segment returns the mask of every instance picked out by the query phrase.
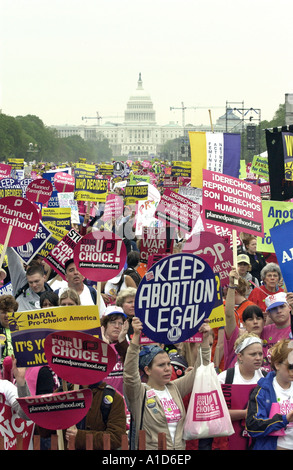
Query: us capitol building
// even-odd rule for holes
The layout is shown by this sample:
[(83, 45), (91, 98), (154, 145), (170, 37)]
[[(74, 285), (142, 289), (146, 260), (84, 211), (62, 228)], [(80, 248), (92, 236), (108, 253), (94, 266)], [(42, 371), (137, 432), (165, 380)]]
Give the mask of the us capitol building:
[[(188, 141), (188, 131), (210, 131), (210, 126), (197, 126), (189, 124), (171, 122), (165, 125), (158, 125), (156, 122), (156, 115), (150, 95), (144, 90), (141, 75), (140, 73), (138, 78), (137, 87), (128, 100), (123, 123), (111, 122), (100, 123), (100, 118), (97, 112), (97, 124), (93, 125), (85, 125), (75, 126), (65, 125), (61, 126), (57, 125), (52, 127), (57, 130), (57, 137), (64, 138), (74, 135), (78, 135), (86, 140), (93, 139), (108, 139), (114, 157), (126, 158), (148, 159), (159, 154), (164, 144), (170, 140), (181, 138), (185, 145)], [(225, 115), (218, 119), (214, 130), (225, 132), (226, 121)], [(235, 116), (237, 120), (241, 126), (241, 120)], [(234, 121), (233, 126), (237, 126), (238, 124)]]

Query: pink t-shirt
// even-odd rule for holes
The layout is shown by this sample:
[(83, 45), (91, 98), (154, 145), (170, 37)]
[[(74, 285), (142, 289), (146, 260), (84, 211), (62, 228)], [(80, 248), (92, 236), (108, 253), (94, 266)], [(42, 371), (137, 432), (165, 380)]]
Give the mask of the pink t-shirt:
[[(262, 332), (260, 337), (263, 341), (263, 360), (262, 369), (267, 371), (271, 370), (269, 358), (269, 349), (277, 342), (282, 339), (288, 339), (291, 332), (291, 326), (284, 328), (277, 328), (274, 324), (270, 324), (265, 326)], [(234, 345), (239, 335), (239, 328), (237, 325), (230, 338), (231, 339), (227, 339), (225, 334), (224, 345), (224, 370), (234, 366), (237, 361), (237, 356), (234, 350)]]

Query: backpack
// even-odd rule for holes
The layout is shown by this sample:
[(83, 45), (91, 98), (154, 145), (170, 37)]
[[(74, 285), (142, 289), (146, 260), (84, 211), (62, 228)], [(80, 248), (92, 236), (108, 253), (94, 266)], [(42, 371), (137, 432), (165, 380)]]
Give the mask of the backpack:
[[(234, 367), (230, 367), (232, 368), (228, 368), (227, 371), (226, 375), (225, 384), (232, 384), (233, 382), (235, 370)], [(266, 371), (262, 371), (263, 376), (265, 377), (267, 374), (267, 372)]]

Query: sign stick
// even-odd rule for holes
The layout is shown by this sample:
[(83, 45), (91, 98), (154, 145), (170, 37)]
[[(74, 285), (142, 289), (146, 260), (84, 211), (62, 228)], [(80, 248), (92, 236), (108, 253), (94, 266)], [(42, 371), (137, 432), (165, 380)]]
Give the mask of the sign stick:
[(9, 224), (6, 236), (3, 247), (0, 259), (0, 268), (1, 268), (3, 263), (7, 248), (11, 234), (13, 227), (14, 226), (10, 225)]
[[(237, 233), (235, 229), (233, 229), (232, 232), (232, 240), (233, 258), (233, 265), (236, 269), (237, 267)], [(234, 281), (235, 285), (238, 285), (238, 279), (234, 278)]]

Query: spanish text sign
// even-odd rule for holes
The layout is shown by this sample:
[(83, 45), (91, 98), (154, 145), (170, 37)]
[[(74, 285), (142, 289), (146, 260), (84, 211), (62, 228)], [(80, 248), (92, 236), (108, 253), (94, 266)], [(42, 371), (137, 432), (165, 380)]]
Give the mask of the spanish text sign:
[(48, 335), (45, 340), (44, 347), (45, 354), (49, 365), (54, 372), (60, 377), (68, 382), (83, 385), (93, 384), (102, 380), (111, 373), (116, 362), (116, 354), (111, 346), (98, 338), (91, 335), (76, 331), (58, 331)]
[(261, 200), (260, 189), (259, 187), (242, 180), (215, 172), (207, 170), (203, 170), (203, 190), (202, 201), (203, 211), (202, 218), (204, 224), (211, 223), (234, 229), (239, 232), (243, 231), (258, 236), (263, 236), (263, 220)]
[(144, 334), (155, 342), (168, 343), (182, 342), (195, 335), (204, 320), (209, 317), (215, 303), (217, 291), (215, 276), (212, 269), (206, 261), (192, 254), (181, 253), (168, 256), (154, 264), (144, 277), (139, 285), (135, 300), (135, 312), (142, 322)]

